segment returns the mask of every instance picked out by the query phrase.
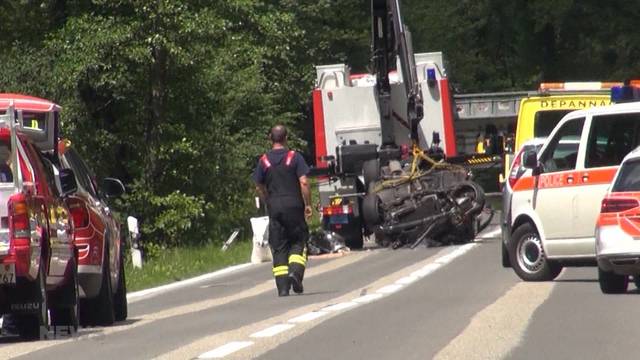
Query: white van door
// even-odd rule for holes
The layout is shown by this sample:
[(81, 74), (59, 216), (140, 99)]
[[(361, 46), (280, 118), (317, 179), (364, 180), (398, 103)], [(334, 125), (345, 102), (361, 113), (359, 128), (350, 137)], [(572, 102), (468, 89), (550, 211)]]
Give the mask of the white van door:
[(578, 195), (581, 190), (576, 174), (576, 169), (581, 137), (585, 121), (584, 117), (565, 121), (552, 136), (539, 158), (540, 166), (540, 174), (534, 177), (533, 207), (541, 220), (545, 238), (550, 240), (573, 237), (573, 222), (578, 200)]
[(575, 233), (574, 238), (593, 238), (595, 226), (600, 209), (601, 202), (614, 177), (617, 170), (624, 157), (638, 145), (640, 134), (640, 113), (627, 113), (595, 115), (587, 126), (590, 127), (583, 164), (579, 164), (579, 180), (583, 189), (578, 195)]

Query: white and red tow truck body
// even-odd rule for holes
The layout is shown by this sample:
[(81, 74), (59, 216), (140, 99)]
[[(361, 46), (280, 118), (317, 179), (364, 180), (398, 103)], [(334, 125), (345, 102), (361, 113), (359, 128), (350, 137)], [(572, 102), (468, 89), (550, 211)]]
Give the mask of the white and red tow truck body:
[[(340, 159), (336, 163), (340, 168), (335, 171), (344, 174), (357, 167), (352, 162), (364, 161), (355, 154), (352, 161), (341, 155), (343, 149), (353, 150), (355, 145), (375, 147), (377, 152), (383, 142), (382, 124), (384, 120), (380, 113), (379, 97), (376, 88), (376, 76), (372, 74), (351, 74), (348, 66), (344, 64), (316, 66), (317, 74), (316, 85), (313, 91), (313, 117), (316, 167), (320, 169), (328, 167), (327, 159)], [(447, 157), (457, 156), (454, 127), (454, 112), (449, 82), (441, 52), (415, 54), (416, 74), (420, 85), (425, 117), (418, 123), (419, 145), (423, 150), (435, 146)], [(366, 230), (361, 220), (359, 200), (365, 191), (361, 171), (356, 170), (351, 175), (332, 178), (320, 178), (319, 185), (320, 204), (323, 216), (323, 227), (344, 236), (348, 246), (357, 248), (362, 246), (362, 237)], [(394, 141), (400, 148), (404, 157), (409, 157), (412, 146), (410, 127), (407, 117), (407, 93), (398, 72), (389, 73), (391, 88), (391, 125), (385, 128), (393, 128)]]

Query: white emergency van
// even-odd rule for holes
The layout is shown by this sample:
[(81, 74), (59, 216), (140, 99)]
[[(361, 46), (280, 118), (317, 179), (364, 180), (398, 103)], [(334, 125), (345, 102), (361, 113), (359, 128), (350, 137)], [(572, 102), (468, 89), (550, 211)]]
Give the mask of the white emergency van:
[(526, 152), (522, 161), (529, 170), (513, 184), (513, 194), (509, 209), (505, 209), (507, 229), (503, 234), (511, 265), (518, 276), (527, 281), (543, 281), (555, 279), (564, 266), (595, 265), (595, 240), (594, 231), (602, 200), (622, 160), (629, 152), (640, 144), (640, 103), (633, 102), (570, 112), (559, 122), (538, 152)]

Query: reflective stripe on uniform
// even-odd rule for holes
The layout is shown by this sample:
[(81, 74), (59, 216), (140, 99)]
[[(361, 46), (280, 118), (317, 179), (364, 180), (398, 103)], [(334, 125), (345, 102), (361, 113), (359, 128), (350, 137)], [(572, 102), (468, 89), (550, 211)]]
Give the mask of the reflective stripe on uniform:
[(272, 166), (266, 154), (263, 154), (261, 158), (261, 162), (262, 162), (265, 168), (266, 169), (267, 169)]
[(295, 152), (291, 150), (289, 151), (288, 151), (285, 164), (287, 165), (285, 166), (290, 166), (293, 159), (295, 155)]
[(287, 275), (288, 273), (288, 265), (283, 265), (281, 266), (273, 267), (273, 275), (276, 276)]
[(295, 263), (299, 264), (303, 266), (306, 266), (306, 259), (304, 256), (296, 254), (293, 254), (289, 256), (289, 263)]

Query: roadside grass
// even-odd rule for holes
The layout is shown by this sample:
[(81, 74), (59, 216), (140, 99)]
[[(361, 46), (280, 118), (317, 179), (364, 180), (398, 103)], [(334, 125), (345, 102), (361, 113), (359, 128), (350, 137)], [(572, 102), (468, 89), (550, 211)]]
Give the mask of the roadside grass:
[(190, 247), (172, 248), (159, 251), (157, 255), (144, 263), (141, 269), (136, 269), (132, 267), (130, 255), (126, 257), (125, 267), (127, 286), (127, 291), (130, 292), (175, 282), (230, 266), (250, 262), (252, 244), (250, 240), (238, 240), (225, 252), (221, 251), (221, 245), (208, 245), (200, 247)]
[[(226, 252), (222, 252), (220, 244), (197, 247), (179, 247), (162, 250), (154, 249), (154, 255), (150, 260), (145, 260), (141, 269), (133, 269), (130, 255), (126, 256), (125, 267), (127, 286), (127, 291), (131, 292), (179, 281), (234, 265), (249, 262), (251, 257), (252, 243), (250, 239), (236, 241)], [(310, 232), (321, 228), (320, 214), (318, 210), (319, 202), (318, 188), (316, 179), (311, 179), (313, 216), (309, 224)]]

